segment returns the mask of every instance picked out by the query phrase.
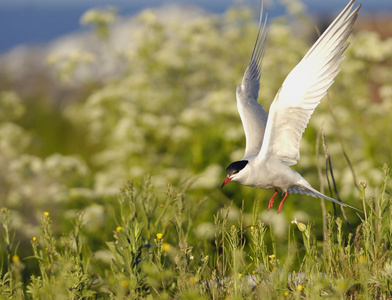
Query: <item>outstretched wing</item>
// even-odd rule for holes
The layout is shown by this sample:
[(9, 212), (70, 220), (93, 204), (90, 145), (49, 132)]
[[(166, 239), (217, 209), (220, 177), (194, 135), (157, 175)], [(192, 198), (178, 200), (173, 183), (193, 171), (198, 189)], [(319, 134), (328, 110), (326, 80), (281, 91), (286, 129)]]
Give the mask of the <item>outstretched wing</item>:
[(274, 100), (271, 105), (264, 140), (258, 159), (265, 159), (274, 158), (278, 159), (288, 166), (296, 164), (300, 157), (299, 148), (302, 135), (314, 110), (326, 93), (328, 88), (332, 85), (334, 78), (339, 72), (338, 67), (344, 58), (343, 54), (347, 47), (346, 41), (352, 30), (353, 25), (357, 17), (357, 13), (361, 5), (352, 10), (355, 0), (351, 0), (348, 4), (316, 42), (296, 67), (292, 70), (283, 83)]
[(251, 156), (256, 156), (260, 151), (263, 140), (267, 119), (267, 113), (257, 101), (259, 92), (261, 72), (261, 66), (266, 37), (266, 23), (267, 17), (265, 17), (263, 23), (263, 3), (261, 3), (261, 8), (258, 33), (251, 60), (246, 70), (241, 84), (238, 85), (236, 90), (237, 106), (245, 132), (246, 138), (246, 148), (244, 158)]

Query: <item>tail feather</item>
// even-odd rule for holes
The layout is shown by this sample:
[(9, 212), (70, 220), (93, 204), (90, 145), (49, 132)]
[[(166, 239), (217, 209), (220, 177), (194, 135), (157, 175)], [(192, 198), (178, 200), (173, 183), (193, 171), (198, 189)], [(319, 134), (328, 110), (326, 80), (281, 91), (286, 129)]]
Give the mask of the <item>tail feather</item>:
[(331, 201), (342, 206), (351, 208), (360, 212), (362, 212), (362, 211), (354, 207), (342, 202), (335, 199), (327, 196), (316, 190), (309, 185), (310, 186), (293, 187), (288, 189), (289, 194), (296, 193), (309, 195), (313, 197), (323, 198), (327, 200)]

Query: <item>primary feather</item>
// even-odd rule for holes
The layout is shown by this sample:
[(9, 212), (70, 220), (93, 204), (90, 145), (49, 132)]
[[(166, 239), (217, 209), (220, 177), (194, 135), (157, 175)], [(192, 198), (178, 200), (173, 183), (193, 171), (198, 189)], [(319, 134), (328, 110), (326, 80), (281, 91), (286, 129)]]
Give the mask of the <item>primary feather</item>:
[(236, 92), (237, 102), (237, 106), (245, 132), (246, 138), (246, 146), (244, 158), (251, 156), (257, 155), (260, 151), (264, 136), (265, 129), (267, 121), (267, 114), (261, 105), (257, 102), (260, 86), (261, 68), (263, 53), (265, 47), (266, 33), (267, 33), (266, 26), (267, 17), (263, 20), (263, 5), (261, 5), (261, 9), (258, 32), (257, 38), (249, 65), (246, 70), (241, 84), (238, 85)]
[(360, 5), (352, 12), (350, 12), (355, 0), (352, 0), (334, 21), (320, 37), (300, 62), (289, 74), (283, 83), (274, 100), (271, 105), (263, 143), (259, 155), (259, 159), (267, 159), (271, 157), (278, 159), (288, 166), (296, 164), (300, 157), (299, 148), (302, 135), (314, 110), (320, 102), (333, 82), (334, 78), (339, 72), (338, 68), (343, 59), (343, 53), (347, 47), (346, 41), (352, 30), (353, 23), (355, 22)]

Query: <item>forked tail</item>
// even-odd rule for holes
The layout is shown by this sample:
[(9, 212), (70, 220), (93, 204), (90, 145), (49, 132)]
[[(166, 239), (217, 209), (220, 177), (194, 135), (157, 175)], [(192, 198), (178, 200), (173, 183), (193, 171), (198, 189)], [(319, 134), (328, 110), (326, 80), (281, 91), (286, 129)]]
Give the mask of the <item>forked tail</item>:
[(298, 187), (289, 188), (288, 191), (290, 194), (293, 193), (297, 193), (309, 195), (314, 197), (323, 198), (345, 207), (348, 207), (357, 211), (362, 212), (362, 211), (356, 208), (345, 203), (339, 201), (333, 198), (327, 196), (319, 192), (313, 188), (309, 185), (308, 186), (304, 186)]

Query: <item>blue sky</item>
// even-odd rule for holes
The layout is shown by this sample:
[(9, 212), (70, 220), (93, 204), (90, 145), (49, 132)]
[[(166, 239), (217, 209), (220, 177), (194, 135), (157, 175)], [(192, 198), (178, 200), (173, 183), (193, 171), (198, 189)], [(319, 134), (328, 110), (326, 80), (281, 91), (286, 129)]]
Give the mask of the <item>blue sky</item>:
[[(68, 34), (82, 29), (79, 23), (80, 16), (89, 8), (110, 5), (118, 7), (120, 15), (131, 15), (136, 13), (146, 7), (157, 7), (165, 3), (174, 2), (195, 4), (215, 13), (221, 13), (229, 6), (239, 3), (249, 5), (258, 5), (258, 0), (152, 0), (113, 0), (111, 1), (99, 0), (0, 0), (0, 53), (7, 51), (18, 45), (25, 45), (44, 44), (65, 34)], [(314, 13), (336, 13), (342, 9), (348, 1), (340, 0), (303, 0), (309, 12)], [(362, 12), (377, 11), (389, 11), (392, 15), (392, 0), (357, 0), (357, 3), (363, 3)], [(275, 4), (282, 2), (279, 0), (265, 0), (270, 17), (284, 12), (280, 6)]]

